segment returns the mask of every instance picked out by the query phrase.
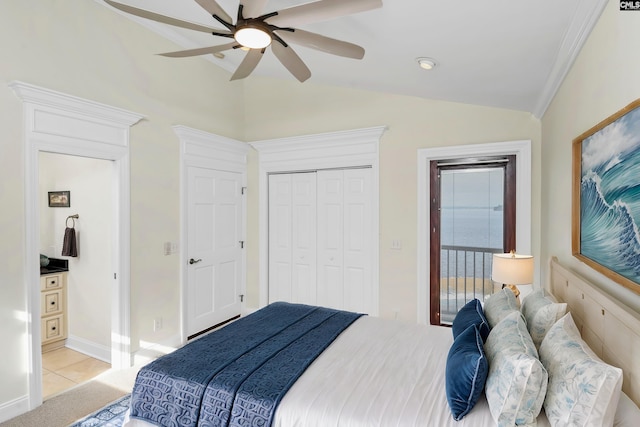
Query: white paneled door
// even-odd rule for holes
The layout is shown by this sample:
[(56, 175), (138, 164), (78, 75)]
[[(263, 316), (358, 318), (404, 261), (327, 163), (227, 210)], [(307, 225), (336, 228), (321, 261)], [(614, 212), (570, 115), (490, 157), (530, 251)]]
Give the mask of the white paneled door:
[(322, 170), (316, 172), (277, 174), (269, 175), (269, 303), (277, 300), (318, 305), (367, 313), (377, 312), (374, 300), (372, 234), (372, 185), (371, 168)]
[(374, 291), (372, 287), (372, 271), (373, 267), (372, 252), (372, 219), (371, 168), (319, 171), (318, 177), (318, 304), (353, 311), (371, 313), (374, 309)]
[(269, 182), (269, 216), (270, 220), (269, 257), (270, 261), (269, 276), (269, 302), (284, 301), (312, 304), (316, 302), (316, 173), (299, 173), (271, 175)]
[(187, 194), (188, 237), (187, 294), (187, 335), (191, 336), (239, 315), (241, 310), (241, 302), (240, 298), (242, 271), (242, 175), (237, 173), (190, 166), (187, 172), (188, 189)]

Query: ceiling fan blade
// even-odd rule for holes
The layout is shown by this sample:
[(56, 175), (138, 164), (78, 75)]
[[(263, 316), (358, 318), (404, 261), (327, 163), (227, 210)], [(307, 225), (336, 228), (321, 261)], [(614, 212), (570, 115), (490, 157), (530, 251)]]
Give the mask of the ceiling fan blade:
[(241, 0), (240, 4), (243, 8), (243, 16), (246, 18), (254, 18), (260, 16), (264, 10), (268, 0)]
[(230, 24), (234, 21), (215, 0), (195, 0), (202, 8), (212, 15), (215, 15)]
[(279, 36), (288, 43), (295, 44), (311, 48), (317, 50), (336, 55), (356, 59), (363, 59), (365, 50), (360, 46), (347, 42), (331, 38), (303, 30), (296, 29), (293, 31), (276, 31)]
[(188, 57), (215, 53), (220, 52), (231, 49), (240, 46), (237, 42), (234, 42), (226, 44), (208, 47), (177, 51), (158, 54), (162, 56), (178, 58), (179, 57)]
[(194, 30), (209, 33), (215, 32), (219, 30), (193, 23), (169, 17), (145, 10), (126, 5), (109, 0), (103, 0), (113, 7), (122, 11), (141, 17), (164, 23), (171, 25)]
[(264, 53), (264, 49), (250, 49), (239, 66), (236, 70), (232, 76), (230, 80), (235, 80), (242, 79), (248, 76), (256, 67), (262, 58)]
[(282, 27), (293, 27), (315, 22), (332, 19), (337, 17), (366, 11), (382, 7), (382, 0), (352, 0), (348, 1), (342, 0), (322, 0), (300, 5), (278, 11), (275, 16), (266, 19), (264, 20), (270, 24)]
[(271, 43), (272, 50), (275, 55), (286, 68), (302, 83), (312, 75), (309, 69), (290, 46), (285, 46), (278, 42)]

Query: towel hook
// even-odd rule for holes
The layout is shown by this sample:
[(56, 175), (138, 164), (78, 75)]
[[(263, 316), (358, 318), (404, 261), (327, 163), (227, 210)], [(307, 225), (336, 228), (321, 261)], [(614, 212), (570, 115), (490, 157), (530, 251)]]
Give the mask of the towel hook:
[(78, 219), (79, 217), (78, 213), (67, 217), (66, 222), (65, 224), (67, 228), (69, 227), (68, 222), (70, 218), (72, 220), (72, 224), (71, 228), (74, 228), (75, 226), (75, 219)]

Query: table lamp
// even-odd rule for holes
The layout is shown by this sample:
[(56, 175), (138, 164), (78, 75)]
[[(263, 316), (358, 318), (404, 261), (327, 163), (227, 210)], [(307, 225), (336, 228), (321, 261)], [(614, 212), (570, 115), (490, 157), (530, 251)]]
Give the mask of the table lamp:
[(509, 253), (493, 254), (492, 267), (492, 280), (503, 284), (502, 288), (508, 287), (513, 291), (518, 301), (520, 292), (516, 285), (532, 284), (534, 275), (534, 260), (533, 256), (516, 254), (514, 250)]

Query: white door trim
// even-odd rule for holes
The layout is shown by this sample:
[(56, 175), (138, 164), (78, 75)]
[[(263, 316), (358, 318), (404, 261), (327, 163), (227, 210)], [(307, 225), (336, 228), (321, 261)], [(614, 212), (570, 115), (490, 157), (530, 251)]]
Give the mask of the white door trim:
[[(115, 277), (112, 295), (112, 330), (111, 363), (114, 368), (131, 367), (130, 340), (130, 215), (129, 128), (143, 118), (142, 115), (25, 83), (14, 81), (8, 85), (24, 103), (23, 111), (25, 154), (25, 221), (26, 227), (25, 258), (25, 287), (27, 291), (27, 311), (31, 319), (40, 319), (39, 260), (40, 245), (39, 228), (39, 152), (47, 152), (81, 156), (114, 161), (115, 166), (113, 195), (114, 199), (114, 230), (112, 256)], [(42, 384), (41, 329), (39, 321), (28, 322), (29, 364), (31, 368), (28, 374), (28, 392), (29, 408), (33, 409), (42, 403)]]
[(260, 292), (259, 303), (261, 308), (268, 304), (268, 174), (279, 172), (292, 172), (319, 169), (342, 168), (368, 166), (372, 167), (372, 228), (374, 232), (372, 237), (373, 257), (373, 270), (372, 285), (375, 291), (373, 303), (377, 310), (370, 315), (377, 315), (379, 303), (379, 141), (387, 126), (376, 127), (259, 141), (250, 143), (259, 153), (259, 288)]
[[(180, 202), (180, 233), (181, 237), (180, 266), (181, 290), (181, 339), (184, 344), (187, 340), (188, 335), (187, 328), (187, 266), (188, 260), (187, 217), (187, 171), (189, 166), (196, 166), (224, 171), (240, 173), (242, 177), (242, 186), (247, 187), (247, 155), (252, 148), (246, 143), (229, 138), (180, 125), (175, 125), (173, 129), (180, 141), (180, 175), (181, 179)], [(246, 295), (246, 249), (242, 253), (242, 276), (240, 282), (240, 288)], [(243, 202), (242, 211), (242, 238), (246, 242), (246, 203)], [(245, 307), (245, 302), (240, 306)]]
[(429, 240), (429, 211), (430, 187), (429, 164), (430, 160), (450, 159), (481, 156), (504, 155), (516, 155), (516, 233), (517, 237), (516, 252), (531, 254), (531, 140), (525, 140), (513, 141), (419, 149), (417, 159), (418, 178), (417, 191), (418, 211), (417, 215), (418, 221), (417, 228), (418, 234), (417, 257), (417, 321), (424, 324), (429, 322), (429, 267), (430, 263)]

